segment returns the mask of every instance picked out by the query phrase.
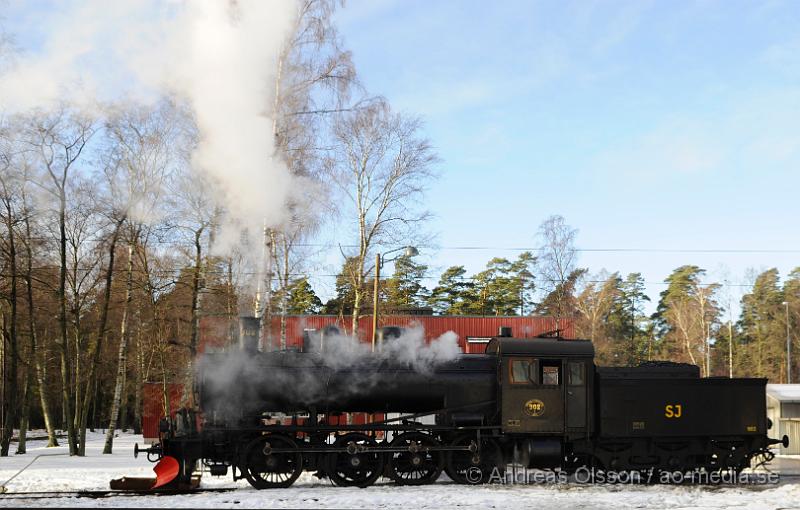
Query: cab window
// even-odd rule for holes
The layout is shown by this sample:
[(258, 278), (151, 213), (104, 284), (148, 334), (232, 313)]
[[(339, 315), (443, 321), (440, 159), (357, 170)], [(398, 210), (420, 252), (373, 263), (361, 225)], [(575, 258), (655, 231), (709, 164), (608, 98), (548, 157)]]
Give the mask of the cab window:
[(560, 362), (546, 362), (546, 361), (542, 363), (542, 369), (541, 384), (546, 385), (559, 385), (561, 377), (560, 376), (561, 366)]
[(559, 371), (558, 367), (550, 366), (543, 366), (543, 372), (542, 383), (545, 385), (559, 385)]
[(537, 364), (535, 359), (513, 358), (509, 361), (509, 368), (510, 382), (513, 384), (525, 384), (536, 383)]
[(584, 384), (585, 378), (584, 368), (585, 366), (583, 362), (571, 362), (568, 364), (569, 368), (569, 380), (568, 382), (570, 386), (580, 386)]

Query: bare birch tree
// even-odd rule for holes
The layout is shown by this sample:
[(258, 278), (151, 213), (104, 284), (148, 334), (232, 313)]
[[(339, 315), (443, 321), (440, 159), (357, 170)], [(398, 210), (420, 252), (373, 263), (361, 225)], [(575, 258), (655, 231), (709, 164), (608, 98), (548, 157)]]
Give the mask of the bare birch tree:
[[(273, 129), (279, 158), (283, 158), (292, 174), (305, 180), (308, 188), (314, 188), (313, 182), (320, 178), (320, 165), (325, 152), (321, 149), (327, 128), (339, 113), (349, 109), (346, 105), (354, 88), (359, 88), (350, 53), (342, 48), (339, 34), (333, 22), (333, 15), (340, 0), (302, 0), (299, 4), (295, 24), (279, 56), (273, 98)], [(262, 322), (270, 336), (272, 317), (276, 308), (273, 302), (275, 295), (278, 300), (277, 308), (280, 316), (280, 345), (285, 346), (287, 302), (290, 268), (298, 268), (307, 254), (297, 248), (300, 241), (321, 221), (321, 210), (310, 208), (298, 202), (306, 197), (300, 196), (292, 198), (286, 205), (290, 219), (280, 228), (264, 229), (264, 243), (263, 278), (259, 276), (255, 310), (257, 314), (263, 311)]]
[(190, 335), (188, 345), (181, 346), (188, 349), (189, 361), (183, 378), (184, 386), (184, 404), (194, 406), (191, 384), (194, 370), (194, 361), (198, 351), (199, 341), (199, 326), (202, 295), (205, 283), (204, 272), (207, 258), (210, 232), (219, 211), (212, 199), (212, 184), (201, 175), (188, 174), (188, 168), (184, 168), (184, 172), (176, 174), (171, 184), (171, 194), (173, 198), (176, 217), (172, 223), (180, 240), (185, 257), (190, 267)]
[(127, 363), (127, 353), (131, 336), (130, 318), (134, 287), (134, 260), (138, 251), (147, 247), (141, 245), (142, 232), (147, 224), (157, 221), (173, 159), (173, 145), (177, 122), (175, 109), (168, 103), (163, 103), (154, 109), (127, 109), (116, 114), (106, 126), (112, 146), (110, 158), (114, 163), (108, 167), (116, 172), (109, 177), (109, 185), (118, 201), (119, 212), (115, 216), (124, 218), (124, 222), (127, 226), (127, 252), (125, 278), (125, 292), (120, 330), (117, 363), (117, 373), (108, 429), (103, 453), (112, 454), (113, 439), (119, 416), (122, 397), (126, 385)]
[(720, 311), (714, 299), (714, 294), (718, 288), (717, 284), (702, 285), (696, 280), (692, 280), (686, 293), (671, 296), (667, 303), (666, 318), (673, 328), (675, 333), (679, 339), (683, 354), (690, 363), (700, 365), (705, 376), (710, 375), (710, 368), (708, 364), (710, 346), (708, 342), (711, 324), (716, 321)]
[(67, 437), (70, 455), (78, 454), (76, 430), (74, 424), (74, 408), (71, 397), (74, 393), (73, 354), (70, 349), (68, 325), (67, 267), (67, 235), (66, 231), (68, 192), (71, 177), (86, 147), (96, 130), (94, 120), (65, 108), (50, 113), (33, 115), (24, 136), (30, 153), (42, 175), (41, 187), (55, 199), (55, 213), (57, 224), (59, 281), (57, 289), (59, 316), (59, 332), (56, 343), (60, 354), (61, 390), (62, 406), (67, 428)]
[(420, 239), (420, 225), (430, 216), (421, 203), (426, 186), (434, 176), (433, 168), (438, 159), (428, 139), (421, 135), (422, 123), (418, 118), (404, 116), (393, 112), (383, 99), (375, 99), (354, 111), (343, 115), (334, 128), (334, 148), (330, 151), (326, 166), (331, 182), (337, 186), (346, 200), (349, 215), (356, 227), (357, 247), (353, 255), (354, 267), (350, 278), (355, 294), (351, 321), (353, 334), (358, 334), (358, 322), (364, 301), (366, 277), (373, 268), (369, 262), (370, 255), (378, 247), (393, 243), (408, 243), (411, 238)]
[(0, 247), (2, 255), (2, 272), (6, 277), (8, 287), (0, 290), (2, 325), (2, 348), (0, 352), (2, 356), (2, 397), (0, 405), (0, 456), (8, 456), (15, 421), (18, 417), (20, 400), (17, 389), (20, 353), (20, 345), (18, 332), (19, 308), (18, 290), (19, 256), (17, 241), (17, 229), (22, 220), (21, 215), (21, 183), (15, 175), (10, 151), (8, 147), (0, 148), (0, 221), (4, 230)]
[(563, 217), (559, 215), (549, 216), (540, 226), (537, 234), (540, 244), (539, 256), (537, 261), (540, 274), (540, 287), (551, 293), (554, 306), (554, 317), (556, 321), (556, 328), (561, 330), (561, 320), (567, 313), (569, 296), (566, 294), (567, 290), (566, 282), (575, 269), (577, 258), (577, 252), (574, 245), (577, 231), (568, 225)]
[(614, 280), (620, 276), (616, 273), (609, 275), (605, 270), (594, 275), (590, 275), (584, 278), (589, 280), (584, 286), (576, 300), (576, 307), (582, 316), (583, 321), (578, 321), (578, 336), (582, 338), (586, 337), (595, 342), (600, 340), (602, 327), (618, 293)]
[(27, 163), (23, 163), (23, 182), (22, 195), (24, 230), (22, 238), (25, 256), (25, 268), (24, 273), (26, 301), (28, 316), (27, 326), (30, 339), (31, 357), (27, 362), (33, 365), (37, 390), (44, 423), (48, 438), (47, 447), (55, 447), (59, 445), (56, 437), (55, 422), (52, 416), (50, 396), (47, 389), (46, 359), (50, 349), (47, 334), (40, 341), (37, 326), (37, 317), (39, 310), (35, 304), (34, 293), (34, 247), (43, 244), (35, 239), (33, 226), (35, 219), (36, 211), (28, 192), (28, 188), (32, 186), (29, 174), (30, 169)]

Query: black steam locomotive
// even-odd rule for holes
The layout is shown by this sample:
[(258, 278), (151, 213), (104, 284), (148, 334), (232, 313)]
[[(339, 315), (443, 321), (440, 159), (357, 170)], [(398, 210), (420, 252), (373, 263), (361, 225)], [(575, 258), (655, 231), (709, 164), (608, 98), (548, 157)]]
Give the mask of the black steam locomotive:
[[(257, 489), (289, 487), (306, 469), (341, 486), (367, 486), (384, 476), (403, 486), (433, 483), (443, 471), (454, 481), (467, 484), (488, 482), (503, 474), (508, 465), (573, 472), (584, 466), (600, 470), (702, 471), (743, 470), (755, 459), (771, 459), (770, 445), (789, 441), (769, 439), (765, 397), (766, 379), (701, 378), (698, 366), (660, 362), (631, 367), (596, 367), (592, 342), (554, 338), (515, 339), (501, 334), (487, 344), (485, 354), (466, 354), (425, 369), (380, 356), (367, 356), (348, 363), (332, 359), (321, 346), (308, 352), (258, 352), (253, 343), (236, 352), (203, 355), (194, 384), (202, 414), (202, 421), (187, 410), (161, 423), (161, 442), (146, 450), (152, 460), (164, 458), (175, 466), (171, 486), (186, 486), (201, 463), (214, 475), (225, 475), (230, 468), (235, 479), (245, 478)], [(380, 417), (362, 424), (348, 423), (348, 416), (359, 411)]]

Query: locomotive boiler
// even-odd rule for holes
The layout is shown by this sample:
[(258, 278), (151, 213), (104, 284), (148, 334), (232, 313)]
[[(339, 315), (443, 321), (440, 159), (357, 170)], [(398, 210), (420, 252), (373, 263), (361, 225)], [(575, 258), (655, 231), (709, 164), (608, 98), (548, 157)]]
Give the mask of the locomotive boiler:
[(306, 414), (324, 416), (339, 413), (365, 412), (370, 413), (430, 413), (442, 411), (441, 422), (462, 425), (469, 415), (479, 416), (478, 422), (492, 414), (491, 409), (496, 393), (496, 367), (491, 358), (483, 355), (465, 355), (424, 368), (384, 358), (366, 356), (344, 366), (331, 365), (323, 353), (307, 353), (292, 351), (274, 351), (264, 353), (236, 354), (211, 354), (203, 357), (196, 381), (196, 388), (200, 398), (200, 406), (211, 423), (226, 424), (242, 424), (254, 418), (258, 421), (271, 413), (286, 415)]
[[(517, 339), (500, 335), (490, 340), (484, 354), (465, 354), (421, 365), (385, 356), (369, 355), (344, 360), (327, 350), (258, 352), (253, 342), (236, 352), (205, 354), (198, 362), (195, 386), (201, 411), (200, 420), (187, 410), (162, 423), (160, 443), (146, 450), (150, 456), (174, 463), (174, 480), (162, 480), (158, 483), (187, 484), (201, 462), (214, 476), (232, 472), (234, 479), (244, 478), (256, 488), (288, 487), (306, 470), (340, 485), (366, 487), (383, 476), (403, 486), (433, 483), (443, 471), (455, 482), (467, 484), (496, 481), (510, 464), (572, 473), (583, 466), (599, 470), (737, 472), (750, 466), (753, 461), (771, 459), (770, 445), (789, 441), (769, 439), (765, 394), (766, 378), (701, 378), (697, 366), (664, 362), (646, 363), (637, 367), (597, 367), (591, 341), (554, 338)], [(353, 413), (369, 413), (369, 419), (359, 422), (351, 419)]]

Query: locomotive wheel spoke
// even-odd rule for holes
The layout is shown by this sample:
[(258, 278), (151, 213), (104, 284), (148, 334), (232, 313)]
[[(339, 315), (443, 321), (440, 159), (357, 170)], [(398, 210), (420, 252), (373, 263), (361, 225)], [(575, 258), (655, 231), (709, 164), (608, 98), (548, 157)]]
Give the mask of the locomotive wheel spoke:
[(475, 485), (489, 482), (496, 467), (501, 477), (504, 466), (502, 459), (502, 452), (499, 446), (494, 440), (482, 440), (479, 449), (477, 449), (478, 443), (476, 436), (468, 433), (458, 436), (450, 445), (455, 446), (468, 446), (473, 445), (474, 452), (468, 450), (448, 451), (446, 457), (445, 472), (456, 483)]
[(333, 446), (337, 448), (344, 448), (349, 451), (330, 453), (327, 458), (327, 472), (332, 481), (339, 486), (345, 486), (366, 487), (374, 483), (383, 473), (384, 465), (384, 455), (379, 452), (363, 452), (361, 447), (373, 447), (378, 445), (374, 439), (362, 433), (350, 433), (345, 435), (338, 437)]
[(388, 474), (392, 480), (401, 485), (421, 485), (435, 482), (443, 469), (444, 457), (440, 451), (428, 451), (429, 447), (437, 447), (441, 444), (430, 435), (417, 432), (407, 432), (396, 437), (391, 443), (391, 447), (402, 448), (402, 452), (393, 453), (388, 457), (389, 467)]
[(301, 452), (273, 452), (272, 449), (296, 450), (297, 446), (294, 440), (289, 437), (276, 434), (270, 434), (255, 439), (249, 443), (245, 449), (243, 467), (245, 477), (252, 486), (257, 489), (285, 488), (291, 486), (303, 471), (303, 461)]

